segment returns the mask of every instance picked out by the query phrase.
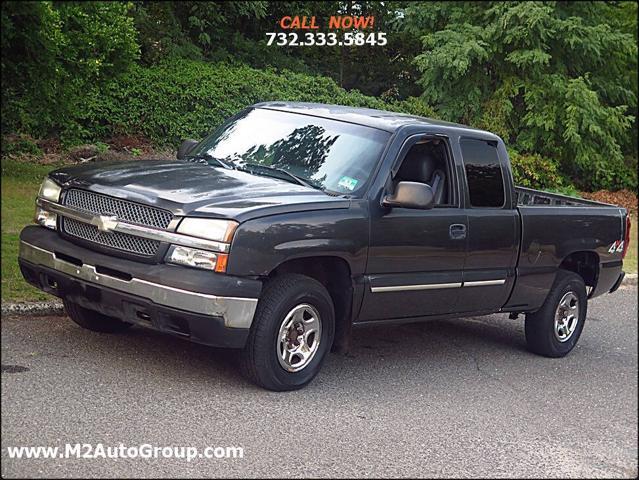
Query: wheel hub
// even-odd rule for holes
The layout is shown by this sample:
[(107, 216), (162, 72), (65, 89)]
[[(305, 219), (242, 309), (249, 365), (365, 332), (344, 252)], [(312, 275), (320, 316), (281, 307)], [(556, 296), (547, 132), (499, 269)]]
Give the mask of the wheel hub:
[(321, 319), (317, 310), (309, 304), (300, 304), (293, 308), (285, 317), (280, 327), (277, 344), (277, 352), (280, 365), (289, 372), (297, 372), (306, 367), (314, 357), (319, 347), (321, 336)]
[(576, 330), (579, 319), (579, 301), (577, 296), (574, 292), (570, 291), (563, 296), (559, 303), (555, 314), (554, 325), (554, 333), (557, 340), (562, 343), (568, 341), (572, 336)]

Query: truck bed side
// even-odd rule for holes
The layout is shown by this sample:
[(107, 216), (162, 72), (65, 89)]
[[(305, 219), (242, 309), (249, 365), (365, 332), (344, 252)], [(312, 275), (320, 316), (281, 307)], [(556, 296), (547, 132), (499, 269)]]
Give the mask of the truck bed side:
[[(545, 203), (527, 206), (518, 205), (521, 224), (521, 241), (516, 284), (504, 310), (535, 310), (542, 305), (554, 281), (558, 267), (579, 272), (585, 279), (592, 297), (608, 292), (614, 285), (622, 271), (622, 253), (611, 247), (624, 238), (625, 209), (587, 201), (580, 204), (566, 204), (564, 199), (564, 203)], [(532, 191), (539, 194), (548, 195), (551, 200), (560, 201), (565, 198), (578, 203), (579, 199)], [(521, 199), (522, 192), (519, 188), (518, 195)]]
[(614, 205), (595, 201), (558, 194), (514, 185), (517, 205), (522, 206), (600, 206), (619, 208)]

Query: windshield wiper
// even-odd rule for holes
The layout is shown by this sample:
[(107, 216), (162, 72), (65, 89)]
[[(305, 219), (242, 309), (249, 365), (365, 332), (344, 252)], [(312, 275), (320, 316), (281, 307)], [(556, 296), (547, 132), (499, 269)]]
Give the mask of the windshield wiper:
[[(210, 165), (212, 160), (220, 166), (227, 169), (238, 170), (243, 170), (250, 173), (253, 171), (260, 171), (267, 173), (271, 176), (295, 183), (304, 186), (324, 191), (322, 187), (311, 183), (283, 169), (271, 166), (252, 163), (230, 164), (208, 153), (204, 153), (187, 157), (185, 161), (203, 163)], [(282, 175), (274, 175), (270, 172), (276, 172)], [(281, 178), (283, 174), (287, 178)]]
[(215, 161), (218, 165), (228, 169), (234, 169), (234, 167), (228, 164), (222, 160), (207, 153), (200, 154), (186, 157), (186, 160), (192, 162), (205, 163), (209, 165), (211, 161)]
[[(272, 172), (276, 172), (284, 175), (290, 180), (301, 185), (320, 190), (323, 190), (322, 187), (313, 184), (283, 169), (271, 166), (251, 163), (244, 163), (235, 167), (238, 169), (249, 171), (252, 169)], [(282, 179), (280, 176), (272, 175), (277, 177)]]

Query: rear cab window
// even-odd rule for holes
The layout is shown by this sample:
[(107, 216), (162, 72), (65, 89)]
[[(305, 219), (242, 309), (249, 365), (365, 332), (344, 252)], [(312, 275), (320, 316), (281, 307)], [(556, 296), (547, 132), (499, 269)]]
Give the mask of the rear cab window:
[(505, 192), (504, 177), (498, 155), (496, 142), (470, 138), (461, 138), (460, 143), (464, 168), (466, 176), (471, 207), (479, 208), (502, 208), (505, 203)]

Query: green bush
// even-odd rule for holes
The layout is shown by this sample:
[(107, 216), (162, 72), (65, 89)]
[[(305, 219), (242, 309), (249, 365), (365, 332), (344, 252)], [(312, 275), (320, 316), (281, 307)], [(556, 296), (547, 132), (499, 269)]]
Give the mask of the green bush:
[(415, 97), (409, 97), (404, 100), (390, 102), (385, 108), (389, 110), (405, 113), (413, 115), (431, 118), (438, 118), (438, 116), (431, 107), (426, 104), (423, 100)]
[(10, 2), (4, 2), (1, 15), (2, 77), (2, 134), (21, 132), (37, 136), (62, 135), (80, 137), (83, 133), (82, 129), (74, 130), (74, 119), (84, 107), (82, 103), (83, 92), (91, 88), (98, 88), (105, 81), (123, 72), (137, 59), (139, 51), (133, 20), (127, 15), (132, 4), (119, 2)]
[(556, 161), (543, 157), (537, 154), (523, 154), (513, 150), (509, 150), (509, 155), (515, 183), (524, 187), (543, 189), (552, 189), (557, 190), (565, 187), (569, 184), (561, 174), (559, 170), (559, 166)]
[(550, 187), (543, 190), (568, 196), (581, 198), (582, 196), (575, 186), (570, 184), (564, 186), (555, 188)]
[(396, 107), (412, 113), (431, 113), (428, 108), (415, 99), (389, 105), (373, 97), (366, 96), (357, 91), (348, 92), (337, 85), (332, 79), (288, 71), (262, 70), (242, 65), (223, 63), (214, 64), (190, 60), (175, 60), (169, 63), (148, 67), (135, 66), (127, 73), (106, 83), (104, 88), (87, 92), (83, 100), (84, 108), (68, 127), (73, 131), (81, 132), (82, 139), (86, 141), (109, 137), (118, 134), (141, 134), (159, 144), (176, 144), (180, 139), (201, 137), (229, 116), (254, 103), (273, 100), (319, 102), (384, 109)]
[(2, 137), (2, 155), (31, 155), (35, 156), (42, 155), (42, 151), (30, 136), (23, 135), (8, 135)]

